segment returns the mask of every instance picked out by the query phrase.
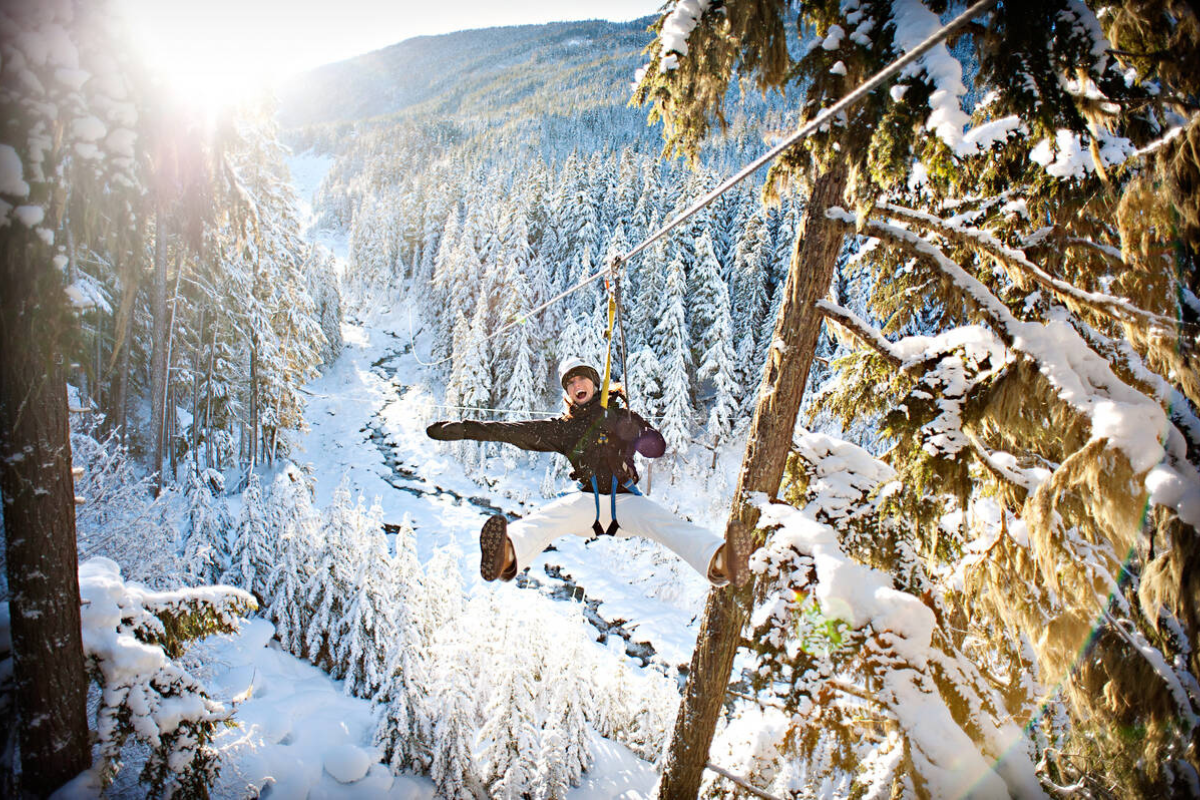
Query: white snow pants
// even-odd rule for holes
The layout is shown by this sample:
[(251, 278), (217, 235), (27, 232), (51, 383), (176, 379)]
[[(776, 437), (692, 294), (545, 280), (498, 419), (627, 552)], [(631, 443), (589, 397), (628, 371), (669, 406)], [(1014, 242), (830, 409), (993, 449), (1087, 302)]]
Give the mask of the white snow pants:
[[(619, 526), (615, 537), (639, 536), (656, 542), (670, 549), (708, 580), (712, 581), (711, 570), (713, 558), (725, 540), (706, 529), (678, 518), (668, 510), (642, 495), (619, 493), (615, 504)], [(596, 497), (590, 492), (576, 492), (558, 499), (526, 517), (509, 523), (507, 531), (515, 552), (518, 571), (526, 567), (555, 539), (567, 533), (591, 538), (596, 517)], [(599, 523), (606, 529), (612, 518), (611, 496), (602, 494), (599, 498), (600, 503)]]

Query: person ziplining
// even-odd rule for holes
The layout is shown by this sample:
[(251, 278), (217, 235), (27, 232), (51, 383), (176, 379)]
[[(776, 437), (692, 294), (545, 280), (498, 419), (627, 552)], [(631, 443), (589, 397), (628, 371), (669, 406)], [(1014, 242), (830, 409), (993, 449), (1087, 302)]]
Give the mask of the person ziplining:
[[(643, 537), (668, 547), (715, 586), (724, 586), (736, 577), (725, 559), (725, 540), (711, 531), (679, 518), (644, 495), (637, 488), (638, 475), (632, 458), (636, 452), (650, 459), (662, 456), (666, 449), (665, 440), (645, 419), (630, 409), (619, 385), (606, 386), (609, 397), (604, 397), (598, 370), (576, 357), (562, 362), (559, 375), (567, 408), (563, 415), (553, 419), (512, 422), (462, 421), (438, 421), (427, 427), (427, 436), (440, 441), (470, 440), (504, 442), (532, 452), (555, 452), (567, 458), (573, 468), (571, 475), (580, 488), (510, 525), (504, 515), (494, 515), (484, 522), (480, 535), (481, 575), (486, 580), (510, 580), (561, 535)], [(607, 405), (610, 397), (625, 406)]]

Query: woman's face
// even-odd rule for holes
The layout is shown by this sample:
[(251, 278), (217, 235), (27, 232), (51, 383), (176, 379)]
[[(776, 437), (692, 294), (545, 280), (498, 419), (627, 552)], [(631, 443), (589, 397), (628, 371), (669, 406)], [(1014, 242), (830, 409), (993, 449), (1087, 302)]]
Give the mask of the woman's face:
[(595, 392), (595, 386), (591, 379), (584, 375), (578, 374), (569, 378), (565, 385), (565, 390), (571, 402), (577, 405), (581, 405), (587, 403), (593, 396)]

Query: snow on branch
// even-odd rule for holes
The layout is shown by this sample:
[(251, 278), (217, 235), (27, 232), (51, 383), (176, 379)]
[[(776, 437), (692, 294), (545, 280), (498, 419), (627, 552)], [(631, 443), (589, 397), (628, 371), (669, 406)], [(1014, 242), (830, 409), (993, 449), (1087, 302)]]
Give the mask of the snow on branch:
[[(913, 763), (932, 796), (957, 797), (970, 793), (985, 796), (1040, 796), (1031, 759), (1014, 747), (996, 767), (990, 755), (999, 756), (1004, 751), (996, 749), (1020, 740), (1021, 732), (1015, 724), (998, 720), (982, 726), (987, 740), (982, 749), (957, 722), (932, 677), (932, 670), (945, 668), (933, 639), (938, 625), (933, 611), (914, 595), (894, 589), (892, 575), (856, 562), (842, 548), (836, 530), (815, 520), (810, 510), (772, 502), (760, 495), (752, 499), (761, 511), (760, 525), (776, 528), (768, 541), (752, 558), (755, 568), (786, 551), (796, 551), (812, 560), (816, 578), (810, 585), (824, 613), (870, 635), (870, 647), (887, 667), (878, 674), (879, 686), (872, 696), (893, 714), (911, 748)], [(969, 692), (969, 685), (955, 681), (956, 690)]]
[(1049, 476), (1049, 471), (1044, 468), (1021, 468), (1013, 455), (1001, 451), (991, 452), (972, 434), (964, 432), (972, 450), (988, 471), (995, 477), (1016, 487), (1028, 495), (1034, 492)]
[(1012, 273), (1028, 278), (1067, 301), (1097, 312), (1121, 322), (1142, 324), (1173, 336), (1177, 325), (1175, 320), (1139, 308), (1126, 299), (1100, 292), (1085, 291), (1068, 282), (1051, 276), (1027, 257), (1023, 251), (1005, 246), (991, 234), (983, 230), (953, 221), (948, 221), (927, 213), (887, 203), (880, 203), (876, 210), (936, 232), (955, 242), (981, 249)]
[(875, 328), (852, 311), (824, 299), (816, 301), (816, 309), (828, 320), (834, 322), (851, 333), (857, 339), (869, 347), (892, 366), (897, 369), (901, 368), (903, 360), (888, 340)]
[(234, 631), (238, 616), (258, 607), (252, 595), (230, 587), (207, 587), (158, 593), (136, 584), (126, 584), (116, 563), (100, 556), (80, 564), (79, 573), (84, 649), (91, 670), (102, 691), (97, 716), (100, 756), (93, 769), (109, 780), (115, 774), (124, 743), (131, 736), (151, 749), (141, 777), (155, 796), (200, 795), (216, 776), (217, 756), (210, 742), (219, 724), (229, 719), (229, 710), (208, 696), (199, 681), (171, 659), (181, 654), (185, 641), (209, 633)]
[(688, 53), (688, 38), (704, 13), (711, 4), (711, 0), (679, 0), (663, 22), (660, 34), (662, 56), (660, 60), (660, 70), (665, 72), (678, 68), (679, 57), (685, 57)]
[(835, 206), (827, 211), (827, 216), (930, 261), (969, 297), (1008, 347), (1032, 361), (1063, 402), (1090, 421), (1092, 441), (1116, 448), (1127, 458), (1134, 474), (1141, 477), (1153, 503), (1168, 506), (1192, 527), (1200, 526), (1200, 474), (1187, 460), (1185, 438), (1170, 420), (1159, 402), (1118, 379), (1108, 361), (1093, 351), (1062, 312), (1046, 322), (1022, 322), (978, 280), (947, 256), (938, 246), (910, 230), (874, 219), (861, 220), (857, 214)]

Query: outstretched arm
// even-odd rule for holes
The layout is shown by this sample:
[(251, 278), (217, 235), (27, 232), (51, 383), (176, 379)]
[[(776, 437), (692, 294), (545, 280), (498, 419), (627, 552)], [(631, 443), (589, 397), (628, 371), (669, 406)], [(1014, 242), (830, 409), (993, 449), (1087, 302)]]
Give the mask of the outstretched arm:
[(465, 439), (508, 443), (525, 450), (541, 452), (563, 452), (558, 420), (540, 420), (513, 422), (489, 422), (466, 420), (459, 422), (435, 422), (425, 430), (430, 438), (445, 441), (453, 441)]

